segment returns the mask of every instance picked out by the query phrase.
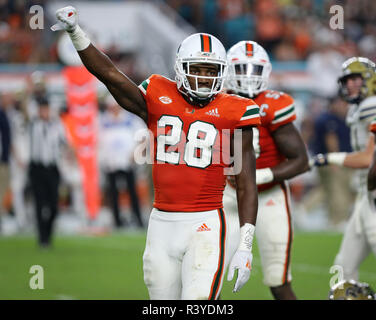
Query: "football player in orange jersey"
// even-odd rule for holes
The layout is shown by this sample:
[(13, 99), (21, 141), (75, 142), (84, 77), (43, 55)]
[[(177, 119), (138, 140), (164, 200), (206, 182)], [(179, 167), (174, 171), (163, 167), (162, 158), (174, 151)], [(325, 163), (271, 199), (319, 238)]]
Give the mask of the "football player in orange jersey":
[[(376, 152), (374, 151), (373, 155), (373, 159), (368, 172), (367, 179), (368, 198), (370, 203), (371, 208), (375, 213), (376, 211)], [(376, 118), (374, 118), (371, 122), (370, 126), (370, 130), (375, 136), (375, 141), (376, 139)]]
[[(368, 191), (374, 191), (376, 188), (376, 153), (375, 151), (373, 155), (373, 159), (372, 163), (368, 172), (367, 181), (367, 187)], [(371, 122), (370, 127), (370, 131), (374, 133), (376, 140), (376, 118), (374, 118)], [(375, 202), (372, 198), (371, 200), (371, 206), (374, 210), (375, 208)]]
[[(270, 287), (274, 299), (297, 299), (291, 287), (290, 255), (293, 236), (288, 180), (308, 170), (308, 158), (305, 145), (293, 122), (296, 118), (293, 98), (283, 92), (267, 90), (268, 80), (272, 67), (266, 52), (260, 45), (253, 41), (241, 41), (229, 49), (227, 56), (229, 67), (228, 80), (226, 86), (229, 91), (248, 98), (252, 98), (260, 107), (261, 125), (254, 129), (253, 144), (256, 155), (256, 181), (259, 193), (259, 205), (256, 228), (256, 232), (265, 284)], [(234, 251), (235, 244), (238, 239), (237, 204), (236, 206), (235, 190), (236, 182), (229, 178), (224, 195), (224, 207), (229, 223), (229, 259)]]
[[(235, 176), (239, 206), (240, 236), (239, 244), (231, 262), (231, 274), (238, 270), (234, 291), (239, 290), (249, 278), (252, 260), (252, 243), (257, 211), (257, 188), (255, 182), (255, 159), (252, 144), (254, 126), (260, 123), (259, 109), (253, 100), (221, 93), (227, 69), (226, 52), (220, 41), (209, 34), (194, 34), (184, 40), (178, 49), (175, 66), (176, 82), (158, 75), (152, 75), (138, 87), (114, 66), (108, 57), (97, 49), (78, 25), (77, 12), (73, 7), (66, 7), (56, 11), (58, 21), (51, 30), (66, 30), (87, 69), (106, 85), (120, 106), (134, 113), (143, 119), (152, 133), (154, 149), (153, 178), (155, 193), (154, 207), (150, 216), (145, 250), (143, 258), (144, 279), (151, 299), (217, 299), (220, 293), (225, 268), (226, 244), (226, 224), (222, 203), (223, 191), (226, 177), (224, 171), (229, 165), (221, 157), (224, 147), (222, 143), (226, 136), (221, 133), (226, 131), (228, 136), (237, 135), (236, 129), (241, 129), (241, 149), (239, 153), (242, 163)], [(235, 146), (236, 140), (227, 144)]]

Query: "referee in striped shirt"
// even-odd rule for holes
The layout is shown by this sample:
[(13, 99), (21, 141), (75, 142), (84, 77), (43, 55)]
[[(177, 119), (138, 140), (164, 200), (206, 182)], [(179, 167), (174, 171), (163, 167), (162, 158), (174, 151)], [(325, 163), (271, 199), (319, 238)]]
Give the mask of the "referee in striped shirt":
[(39, 244), (41, 248), (50, 248), (54, 221), (58, 211), (58, 191), (60, 179), (60, 175), (58, 167), (64, 149), (67, 145), (64, 129), (60, 120), (51, 117), (48, 100), (45, 98), (39, 98), (38, 103), (38, 114), (30, 123), (30, 152), (29, 175), (34, 201), (37, 224)]

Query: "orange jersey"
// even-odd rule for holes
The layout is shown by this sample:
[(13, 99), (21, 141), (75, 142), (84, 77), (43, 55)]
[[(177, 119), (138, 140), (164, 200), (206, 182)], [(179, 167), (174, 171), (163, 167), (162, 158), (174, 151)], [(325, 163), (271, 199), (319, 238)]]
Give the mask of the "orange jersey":
[(375, 118), (371, 121), (370, 126), (370, 128), (369, 128), (371, 132), (374, 132), (372, 133), (376, 134), (376, 118)]
[(149, 79), (145, 80), (139, 87), (145, 99), (148, 110), (148, 127), (153, 135), (153, 178), (155, 194), (154, 207), (163, 211), (189, 212), (198, 211), (204, 211), (222, 208), (222, 200), (225, 183), (224, 169), (229, 163), (223, 159), (229, 154), (229, 140), (224, 136), (230, 136), (236, 128), (260, 125), (259, 109), (253, 100), (223, 93), (217, 94), (209, 104), (202, 108), (193, 106), (186, 101), (178, 90), (175, 82), (164, 77), (153, 74)]
[[(259, 169), (270, 167), (274, 167), (286, 159), (279, 151), (273, 138), (272, 133), (281, 126), (296, 120), (296, 115), (294, 107), (294, 101), (292, 97), (282, 92), (270, 90), (266, 90), (255, 97), (254, 100), (260, 107), (261, 126), (254, 128), (254, 136), (253, 141), (256, 157), (256, 168)], [(269, 183), (267, 184), (258, 186), (258, 190), (261, 191), (268, 189), (276, 183)]]

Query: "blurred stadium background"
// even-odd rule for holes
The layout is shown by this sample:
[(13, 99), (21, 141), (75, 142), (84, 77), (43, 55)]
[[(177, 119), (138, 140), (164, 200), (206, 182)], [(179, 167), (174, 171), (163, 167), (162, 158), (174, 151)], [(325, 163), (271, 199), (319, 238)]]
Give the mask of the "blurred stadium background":
[[(101, 155), (100, 145), (95, 138), (90, 146), (74, 145), (76, 152), (83, 157), (89, 153), (94, 165), (87, 174), (83, 161), (69, 161), (62, 166), (62, 182), (59, 188), (59, 212), (55, 225), (56, 238), (51, 249), (44, 251), (37, 247), (36, 228), (30, 186), (26, 178), (27, 166), (27, 134), (21, 130), (35, 112), (38, 95), (47, 95), (53, 115), (62, 117), (73, 110), (68, 107), (73, 91), (68, 67), (80, 65), (79, 57), (64, 32), (51, 32), (49, 28), (55, 22), (54, 11), (66, 5), (75, 5), (80, 15), (80, 24), (98, 46), (107, 53), (117, 66), (137, 84), (154, 72), (174, 78), (173, 66), (177, 47), (182, 39), (194, 32), (208, 32), (219, 38), (227, 48), (241, 40), (256, 40), (266, 49), (272, 60), (273, 69), (269, 88), (286, 91), (295, 98), (298, 117), (296, 124), (302, 134), (310, 154), (329, 151), (350, 151), (348, 131), (342, 126), (347, 105), (337, 97), (337, 80), (342, 62), (349, 57), (359, 55), (376, 61), (376, 2), (372, 0), (346, 1), (311, 0), (249, 0), (69, 1), (38, 1), (0, 0), (0, 106), (6, 113), (14, 133), (11, 142), (18, 156), (9, 158), (10, 186), (1, 201), (5, 211), (0, 218), (0, 299), (148, 299), (147, 292), (142, 279), (142, 259), (146, 229), (138, 227), (131, 213), (130, 196), (126, 188), (120, 194), (121, 217), (127, 222), (123, 228), (116, 228), (109, 204), (108, 184), (100, 163)], [(314, 170), (291, 180), (295, 234), (292, 255), (293, 286), (299, 299), (326, 299), (332, 274), (328, 273), (338, 249), (345, 223), (351, 211), (355, 191), (351, 181), (351, 172), (340, 168), (330, 167), (323, 170)], [(231, 283), (224, 283), (222, 299), (272, 299), (268, 289), (263, 286), (257, 250), (255, 250), (254, 270), (250, 281), (238, 295), (231, 294)], [(153, 197), (149, 165), (134, 166), (143, 221), (147, 223)], [(106, 88), (94, 79), (94, 98), (88, 102), (95, 106), (92, 122), (79, 130), (80, 135), (98, 137), (97, 127), (106, 107)], [(29, 286), (30, 266), (39, 264), (45, 269), (45, 290), (31, 290)], [(361, 266), (360, 279), (376, 287), (376, 259), (371, 255)], [(344, 30), (331, 30), (329, 7), (340, 4), (344, 9)], [(44, 29), (30, 29), (30, 22), (34, 14), (29, 11), (32, 5), (42, 6), (44, 13)], [(331, 123), (328, 114), (335, 116), (337, 120)]]

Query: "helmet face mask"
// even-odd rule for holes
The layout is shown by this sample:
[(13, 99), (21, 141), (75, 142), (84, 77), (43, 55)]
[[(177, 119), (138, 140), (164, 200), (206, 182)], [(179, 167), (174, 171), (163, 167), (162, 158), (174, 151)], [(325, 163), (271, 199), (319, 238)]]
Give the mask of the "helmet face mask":
[[(267, 89), (268, 82), (272, 67), (266, 52), (262, 47), (255, 42), (251, 41), (241, 41), (233, 46), (228, 52), (229, 75), (228, 75), (226, 87), (232, 91), (252, 97)], [(248, 49), (252, 48), (251, 51)]]
[(246, 94), (250, 96), (253, 96), (267, 89), (267, 84), (268, 80), (263, 75), (264, 65), (250, 62), (245, 63), (243, 62), (237, 62), (230, 65), (229, 68), (229, 74), (231, 74), (228, 79), (231, 89), (236, 92)]
[[(196, 72), (192, 72), (192, 69), (201, 68), (205, 68), (204, 63), (190, 60), (192, 61), (187, 61), (180, 64), (176, 64), (177, 68), (176, 73), (183, 79), (182, 84), (183, 88), (191, 95), (201, 98), (207, 99), (221, 91), (223, 86), (223, 81), (224, 65), (219, 63), (220, 64), (210, 63), (211, 64), (205, 63), (208, 69), (214, 69), (213, 67), (214, 65), (216, 71), (216, 75), (211, 76), (197, 75)], [(211, 84), (207, 87), (200, 86), (200, 80), (207, 80), (206, 82)]]
[[(220, 41), (211, 35), (205, 34), (194, 34), (184, 40), (178, 49), (175, 67), (177, 88), (183, 94), (200, 103), (207, 103), (217, 94), (222, 91), (227, 71), (226, 51)], [(196, 71), (201, 68), (207, 70), (206, 74)], [(215, 66), (216, 75), (211, 74)], [(204, 86), (199, 83), (207, 83)]]
[(341, 85), (343, 88), (343, 92), (345, 92), (347, 101), (351, 102), (352, 101), (357, 101), (358, 98), (362, 98), (366, 95), (365, 86), (365, 82), (362, 76), (362, 74), (358, 73), (354, 73), (349, 75), (342, 78), (341, 81)]

